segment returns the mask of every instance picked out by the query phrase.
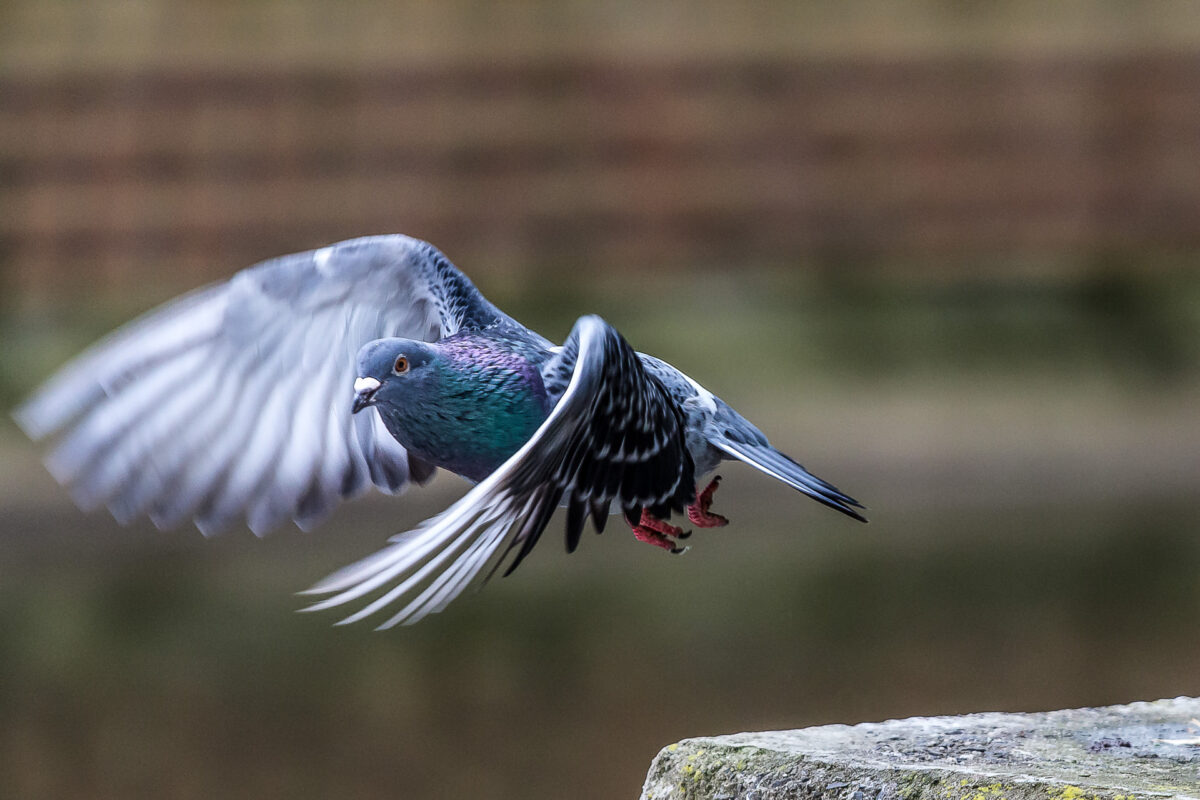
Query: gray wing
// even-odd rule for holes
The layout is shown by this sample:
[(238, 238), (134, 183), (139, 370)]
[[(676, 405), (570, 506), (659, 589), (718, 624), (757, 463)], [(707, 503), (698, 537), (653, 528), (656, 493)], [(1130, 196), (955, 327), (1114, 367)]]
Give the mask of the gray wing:
[(657, 378), (647, 372), (631, 347), (614, 329), (595, 316), (581, 318), (557, 356), (547, 365), (546, 374), (569, 378), (551, 414), (521, 449), (449, 509), (414, 530), (392, 538), (390, 546), (326, 578), (307, 593), (334, 595), (307, 608), (314, 611), (340, 605), (382, 590), (382, 594), (342, 622), (354, 622), (390, 606), (404, 605), (380, 627), (414, 623), (427, 615), (441, 610), (483, 573), (489, 575), (509, 560), (508, 574), (533, 547), (560, 501), (567, 505), (567, 544), (573, 550), (589, 513), (599, 531), (613, 503), (635, 521), (645, 506), (664, 517), (671, 510), (679, 511), (694, 498), (693, 465), (684, 442), (684, 424), (680, 410)]
[(433, 469), (412, 459), (386, 431), (376, 413), (351, 416), (355, 356), (361, 345), (380, 337), (401, 336), (432, 341), (465, 328), (481, 328), (506, 320), (442, 254), (425, 242), (398, 235), (362, 238), (264, 262), (241, 272), (228, 281), (185, 295), (123, 328), (67, 364), (14, 413), (19, 424), (34, 439), (66, 431), (47, 464), (85, 509), (105, 504), (121, 522), (146, 513), (159, 527), (170, 527), (190, 517), (205, 534), (221, 529), (243, 515), (258, 534), (290, 518), (306, 529), (323, 519), (341, 499), (355, 496), (372, 484), (395, 493), (412, 480), (428, 479)]

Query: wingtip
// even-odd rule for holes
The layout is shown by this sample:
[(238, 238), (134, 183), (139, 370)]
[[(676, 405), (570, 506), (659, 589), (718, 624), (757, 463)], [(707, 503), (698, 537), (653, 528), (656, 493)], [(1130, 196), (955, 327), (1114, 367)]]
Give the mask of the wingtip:
[(867, 506), (853, 498), (847, 497), (847, 504), (862, 511), (853, 511), (851, 516), (861, 522), (865, 523), (869, 523), (869, 519), (865, 516), (865, 512), (869, 510)]
[[(295, 594), (299, 596), (314, 596), (327, 595), (345, 588), (341, 585), (343, 581), (336, 581), (332, 580), (339, 574), (335, 573), (318, 581), (306, 589), (297, 591)], [(318, 610), (310, 606), (304, 610)]]
[(152, 508), (147, 511), (147, 516), (156, 529), (160, 531), (166, 531), (174, 529), (179, 525), (178, 521), (171, 518), (157, 509)]
[(199, 516), (193, 519), (193, 523), (205, 539), (210, 539), (220, 534), (228, 526), (226, 522)]
[(832, 507), (846, 515), (862, 523), (869, 523), (869, 519), (866, 516), (855, 509), (859, 509), (866, 511), (867, 507), (852, 498), (844, 497), (840, 503), (830, 504)]
[(34, 441), (40, 440), (44, 434), (39, 428), (34, 421), (30, 404), (27, 402), (21, 404), (10, 412), (10, 417), (16, 424), (19, 429), (29, 438)]

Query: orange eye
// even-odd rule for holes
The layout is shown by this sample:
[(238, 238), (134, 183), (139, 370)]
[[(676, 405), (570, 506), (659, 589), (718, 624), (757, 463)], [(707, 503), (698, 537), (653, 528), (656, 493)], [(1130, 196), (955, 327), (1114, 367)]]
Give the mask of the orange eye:
[(400, 356), (396, 360), (393, 367), (393, 371), (397, 374), (402, 374), (408, 371), (409, 367), (408, 359), (404, 356)]

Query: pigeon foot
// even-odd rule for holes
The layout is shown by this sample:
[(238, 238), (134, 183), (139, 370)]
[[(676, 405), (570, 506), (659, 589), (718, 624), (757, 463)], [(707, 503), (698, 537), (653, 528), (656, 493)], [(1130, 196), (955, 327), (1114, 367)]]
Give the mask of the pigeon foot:
[(705, 489), (698, 493), (695, 503), (687, 507), (687, 515), (689, 519), (696, 527), (705, 528), (721, 527), (727, 525), (729, 520), (722, 515), (710, 513), (709, 510), (713, 501), (713, 496), (722, 479), (719, 475), (714, 477)]
[(673, 539), (683, 539), (689, 537), (692, 532), (683, 530), (651, 515), (644, 508), (641, 518), (637, 526), (631, 526), (634, 535), (637, 540), (662, 548), (674, 554), (682, 553), (687, 549), (677, 545)]

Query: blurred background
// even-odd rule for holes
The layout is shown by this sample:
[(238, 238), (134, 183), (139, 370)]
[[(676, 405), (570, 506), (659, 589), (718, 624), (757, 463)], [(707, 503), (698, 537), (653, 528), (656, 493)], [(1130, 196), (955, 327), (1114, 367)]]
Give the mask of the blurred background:
[(453, 477), (397, 500), (374, 497), (347, 506), (315, 534), (286, 529), (259, 541), (242, 529), (208, 542), (191, 528), (166, 533), (75, 510), (5, 414), (0, 425), (0, 795), (7, 797), (635, 797), (654, 752), (684, 736), (981, 710), (1036, 710), (1200, 693), (1200, 11), (1193, 3), (887, 2), (644, 3), (624, 2), (174, 2), (170, 0), (5, 0), (0, 16), (0, 406), (6, 409), (84, 344), (160, 301), (264, 258), (366, 233), (403, 232), (434, 241), (506, 311), (558, 341), (580, 313), (600, 312), (641, 349), (671, 360), (756, 421), (780, 447), (870, 506), (871, 525), (853, 524), (747, 468), (729, 467), (716, 506), (733, 524), (694, 535), (688, 555), (672, 558), (612, 528), (568, 558), (552, 534), (518, 572), (415, 627), (381, 634), (294, 612), (298, 590), (449, 504), (465, 487)]

